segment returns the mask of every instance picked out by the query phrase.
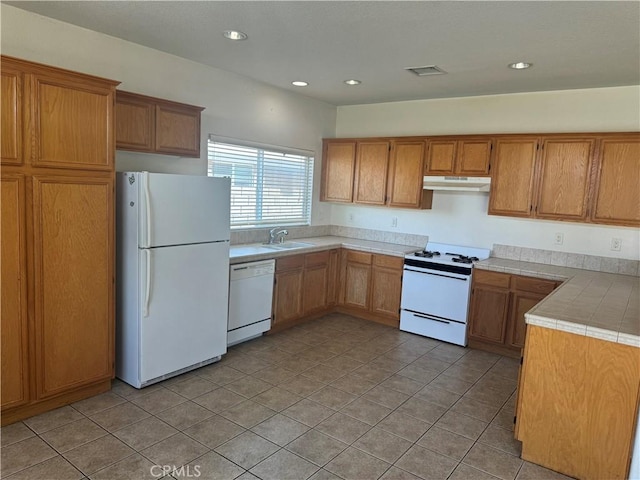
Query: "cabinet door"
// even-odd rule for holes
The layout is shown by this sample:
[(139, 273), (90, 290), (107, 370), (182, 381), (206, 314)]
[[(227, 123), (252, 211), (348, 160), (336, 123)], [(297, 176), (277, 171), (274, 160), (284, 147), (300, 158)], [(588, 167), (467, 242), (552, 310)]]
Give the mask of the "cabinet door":
[(535, 210), (536, 217), (540, 218), (581, 220), (586, 219), (591, 167), (591, 162), (595, 142), (595, 138), (579, 138), (577, 139), (549, 139), (543, 140), (540, 162), (540, 172), (538, 194)]
[(344, 305), (361, 309), (368, 310), (369, 308), (371, 270), (372, 254), (361, 252), (347, 251), (345, 257), (345, 266), (343, 290)]
[(116, 92), (116, 148), (118, 149), (138, 151), (143, 152), (152, 152), (155, 145), (155, 104), (150, 101), (141, 98), (135, 95), (131, 95), (126, 92)]
[(423, 170), (425, 142), (395, 142), (392, 149), (389, 174), (389, 206), (398, 207), (415, 208), (419, 208), (422, 202), (423, 186)]
[(34, 135), (33, 149), (30, 154), (31, 161), (35, 166), (99, 170), (112, 170), (114, 160), (114, 141), (113, 132), (114, 110), (114, 88), (95, 82), (66, 78), (62, 75), (32, 75), (30, 100), (31, 130)]
[(358, 142), (357, 149), (354, 190), (354, 202), (358, 203), (378, 205), (385, 205), (387, 194), (387, 179), (389, 159), (389, 153), (390, 145), (388, 141), (376, 141), (372, 142)]
[(371, 311), (378, 314), (384, 315), (399, 321), (399, 315), (402, 281), (402, 266), (403, 262), (402, 258), (379, 255), (374, 256), (371, 280)]
[(328, 274), (327, 287), (327, 305), (332, 306), (338, 304), (339, 290), (339, 281), (340, 259), (340, 250), (334, 249), (329, 252)]
[(303, 268), (281, 272), (276, 272), (275, 276), (273, 318), (274, 325), (288, 322), (300, 318), (303, 313), (302, 302), (303, 280)]
[(455, 167), (455, 163), (457, 144), (458, 142), (454, 140), (436, 140), (428, 142), (428, 154), (425, 172), (426, 175), (442, 175), (453, 174)]
[(165, 153), (191, 157), (200, 157), (200, 122), (201, 108), (197, 107), (191, 107), (160, 104), (156, 106), (155, 118), (156, 124), (156, 134), (155, 143), (156, 151), (160, 153)]
[(597, 170), (594, 204), (592, 208), (591, 220), (600, 223), (634, 226), (640, 226), (640, 196), (638, 192), (638, 180), (640, 176), (640, 138), (606, 138), (601, 141)]
[(455, 173), (459, 175), (468, 176), (488, 176), (492, 146), (492, 140), (462, 140), (458, 142)]
[(322, 181), (321, 192), (321, 201), (350, 203), (353, 199), (353, 188), (356, 150), (356, 141), (340, 142), (325, 140), (323, 147)]
[(327, 304), (328, 264), (305, 268), (304, 272), (303, 293), (303, 311), (305, 315), (325, 309)]
[(497, 139), (493, 160), (492, 182), (489, 203), (489, 214), (525, 217), (532, 216), (534, 177), (538, 142), (538, 138), (525, 138), (523, 139)]
[(1, 67), (1, 80), (0, 84), (2, 101), (0, 104), (0, 123), (2, 127), (0, 130), (1, 134), (0, 143), (0, 163), (4, 165), (19, 165), (23, 163), (22, 148), (22, 102), (23, 74), (18, 69), (14, 69), (8, 61), (3, 60)]
[(507, 345), (514, 347), (520, 348), (524, 347), (525, 336), (526, 332), (526, 324), (524, 315), (542, 300), (546, 295), (524, 292), (513, 292), (511, 295), (511, 301), (509, 317), (509, 330), (507, 334)]
[(1, 402), (2, 409), (17, 406), (27, 402), (29, 385), (28, 378), (28, 348), (26, 254), (25, 215), (25, 189), (24, 176), (18, 175), (3, 174), (1, 184), (1, 209), (0, 226), (2, 234), (0, 241), (1, 259), (1, 310), (2, 315), (1, 328), (1, 346), (2, 356), (1, 373), (2, 377)]
[(36, 384), (39, 398), (48, 397), (67, 390), (110, 378), (113, 372), (114, 301), (113, 288), (114, 274), (113, 181), (110, 175), (100, 178), (66, 177), (50, 175), (33, 177), (35, 306)]
[(490, 288), (479, 285), (475, 285), (473, 289), (471, 304), (471, 313), (469, 321), (469, 336), (482, 340), (489, 341), (500, 344), (504, 343), (506, 333), (507, 317), (509, 302), (509, 291)]

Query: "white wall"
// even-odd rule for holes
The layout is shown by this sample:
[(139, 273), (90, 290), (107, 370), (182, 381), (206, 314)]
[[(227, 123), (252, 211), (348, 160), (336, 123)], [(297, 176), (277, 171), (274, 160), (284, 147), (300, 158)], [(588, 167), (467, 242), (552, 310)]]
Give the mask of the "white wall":
[(202, 160), (165, 156), (118, 152), (116, 158), (116, 169), (121, 170), (147, 170), (156, 172), (198, 174), (206, 174), (206, 138), (209, 133), (260, 143), (314, 151), (316, 155), (312, 224), (325, 224), (329, 222), (331, 206), (318, 201), (321, 161), (321, 138), (334, 136), (336, 110), (334, 106), (282, 90), (221, 70), (213, 68), (139, 45), (2, 4), (1, 9), (1, 48), (3, 54), (121, 81), (120, 89), (206, 107), (202, 115)]
[[(640, 86), (622, 87), (414, 101), (338, 107), (336, 137), (394, 136), (493, 133), (640, 131)], [(331, 218), (332, 224), (428, 235), (432, 241), (488, 247), (496, 243), (637, 260), (640, 256), (640, 229), (509, 218), (487, 215), (488, 194), (435, 192), (432, 210), (420, 211), (333, 204)], [(622, 238), (621, 252), (610, 251), (611, 238)], [(555, 233), (564, 233), (563, 245), (554, 245)], [(396, 228), (391, 226), (394, 216), (398, 219)]]

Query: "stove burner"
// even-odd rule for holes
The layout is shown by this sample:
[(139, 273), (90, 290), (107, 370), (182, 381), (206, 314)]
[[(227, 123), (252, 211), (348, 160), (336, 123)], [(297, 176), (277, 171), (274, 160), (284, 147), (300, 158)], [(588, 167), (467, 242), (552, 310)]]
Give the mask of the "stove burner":
[(469, 257), (464, 255), (456, 254), (456, 258), (452, 258), (452, 261), (458, 263), (470, 264), (474, 262), (480, 260), (476, 257)]
[(420, 257), (427, 258), (431, 258), (435, 256), (441, 256), (440, 252), (436, 251), (430, 251), (422, 250), (424, 251), (419, 251), (415, 253), (415, 256)]

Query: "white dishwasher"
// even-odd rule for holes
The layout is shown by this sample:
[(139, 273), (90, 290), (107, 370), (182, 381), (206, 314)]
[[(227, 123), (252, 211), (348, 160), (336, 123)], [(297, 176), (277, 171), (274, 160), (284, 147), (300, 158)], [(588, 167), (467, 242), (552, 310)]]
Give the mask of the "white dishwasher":
[(270, 329), (271, 323), (272, 304), (275, 264), (275, 260), (262, 261), (231, 265), (230, 270), (229, 311), (227, 345), (230, 346), (259, 336)]

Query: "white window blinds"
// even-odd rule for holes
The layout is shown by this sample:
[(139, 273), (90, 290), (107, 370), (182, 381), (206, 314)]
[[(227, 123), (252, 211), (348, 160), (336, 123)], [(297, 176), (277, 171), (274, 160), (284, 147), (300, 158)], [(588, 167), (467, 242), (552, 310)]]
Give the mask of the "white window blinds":
[(308, 225), (310, 221), (313, 166), (313, 157), (229, 143), (223, 143), (210, 138), (208, 142), (208, 175), (218, 177), (231, 177), (231, 226), (240, 226), (251, 227), (283, 225)]

